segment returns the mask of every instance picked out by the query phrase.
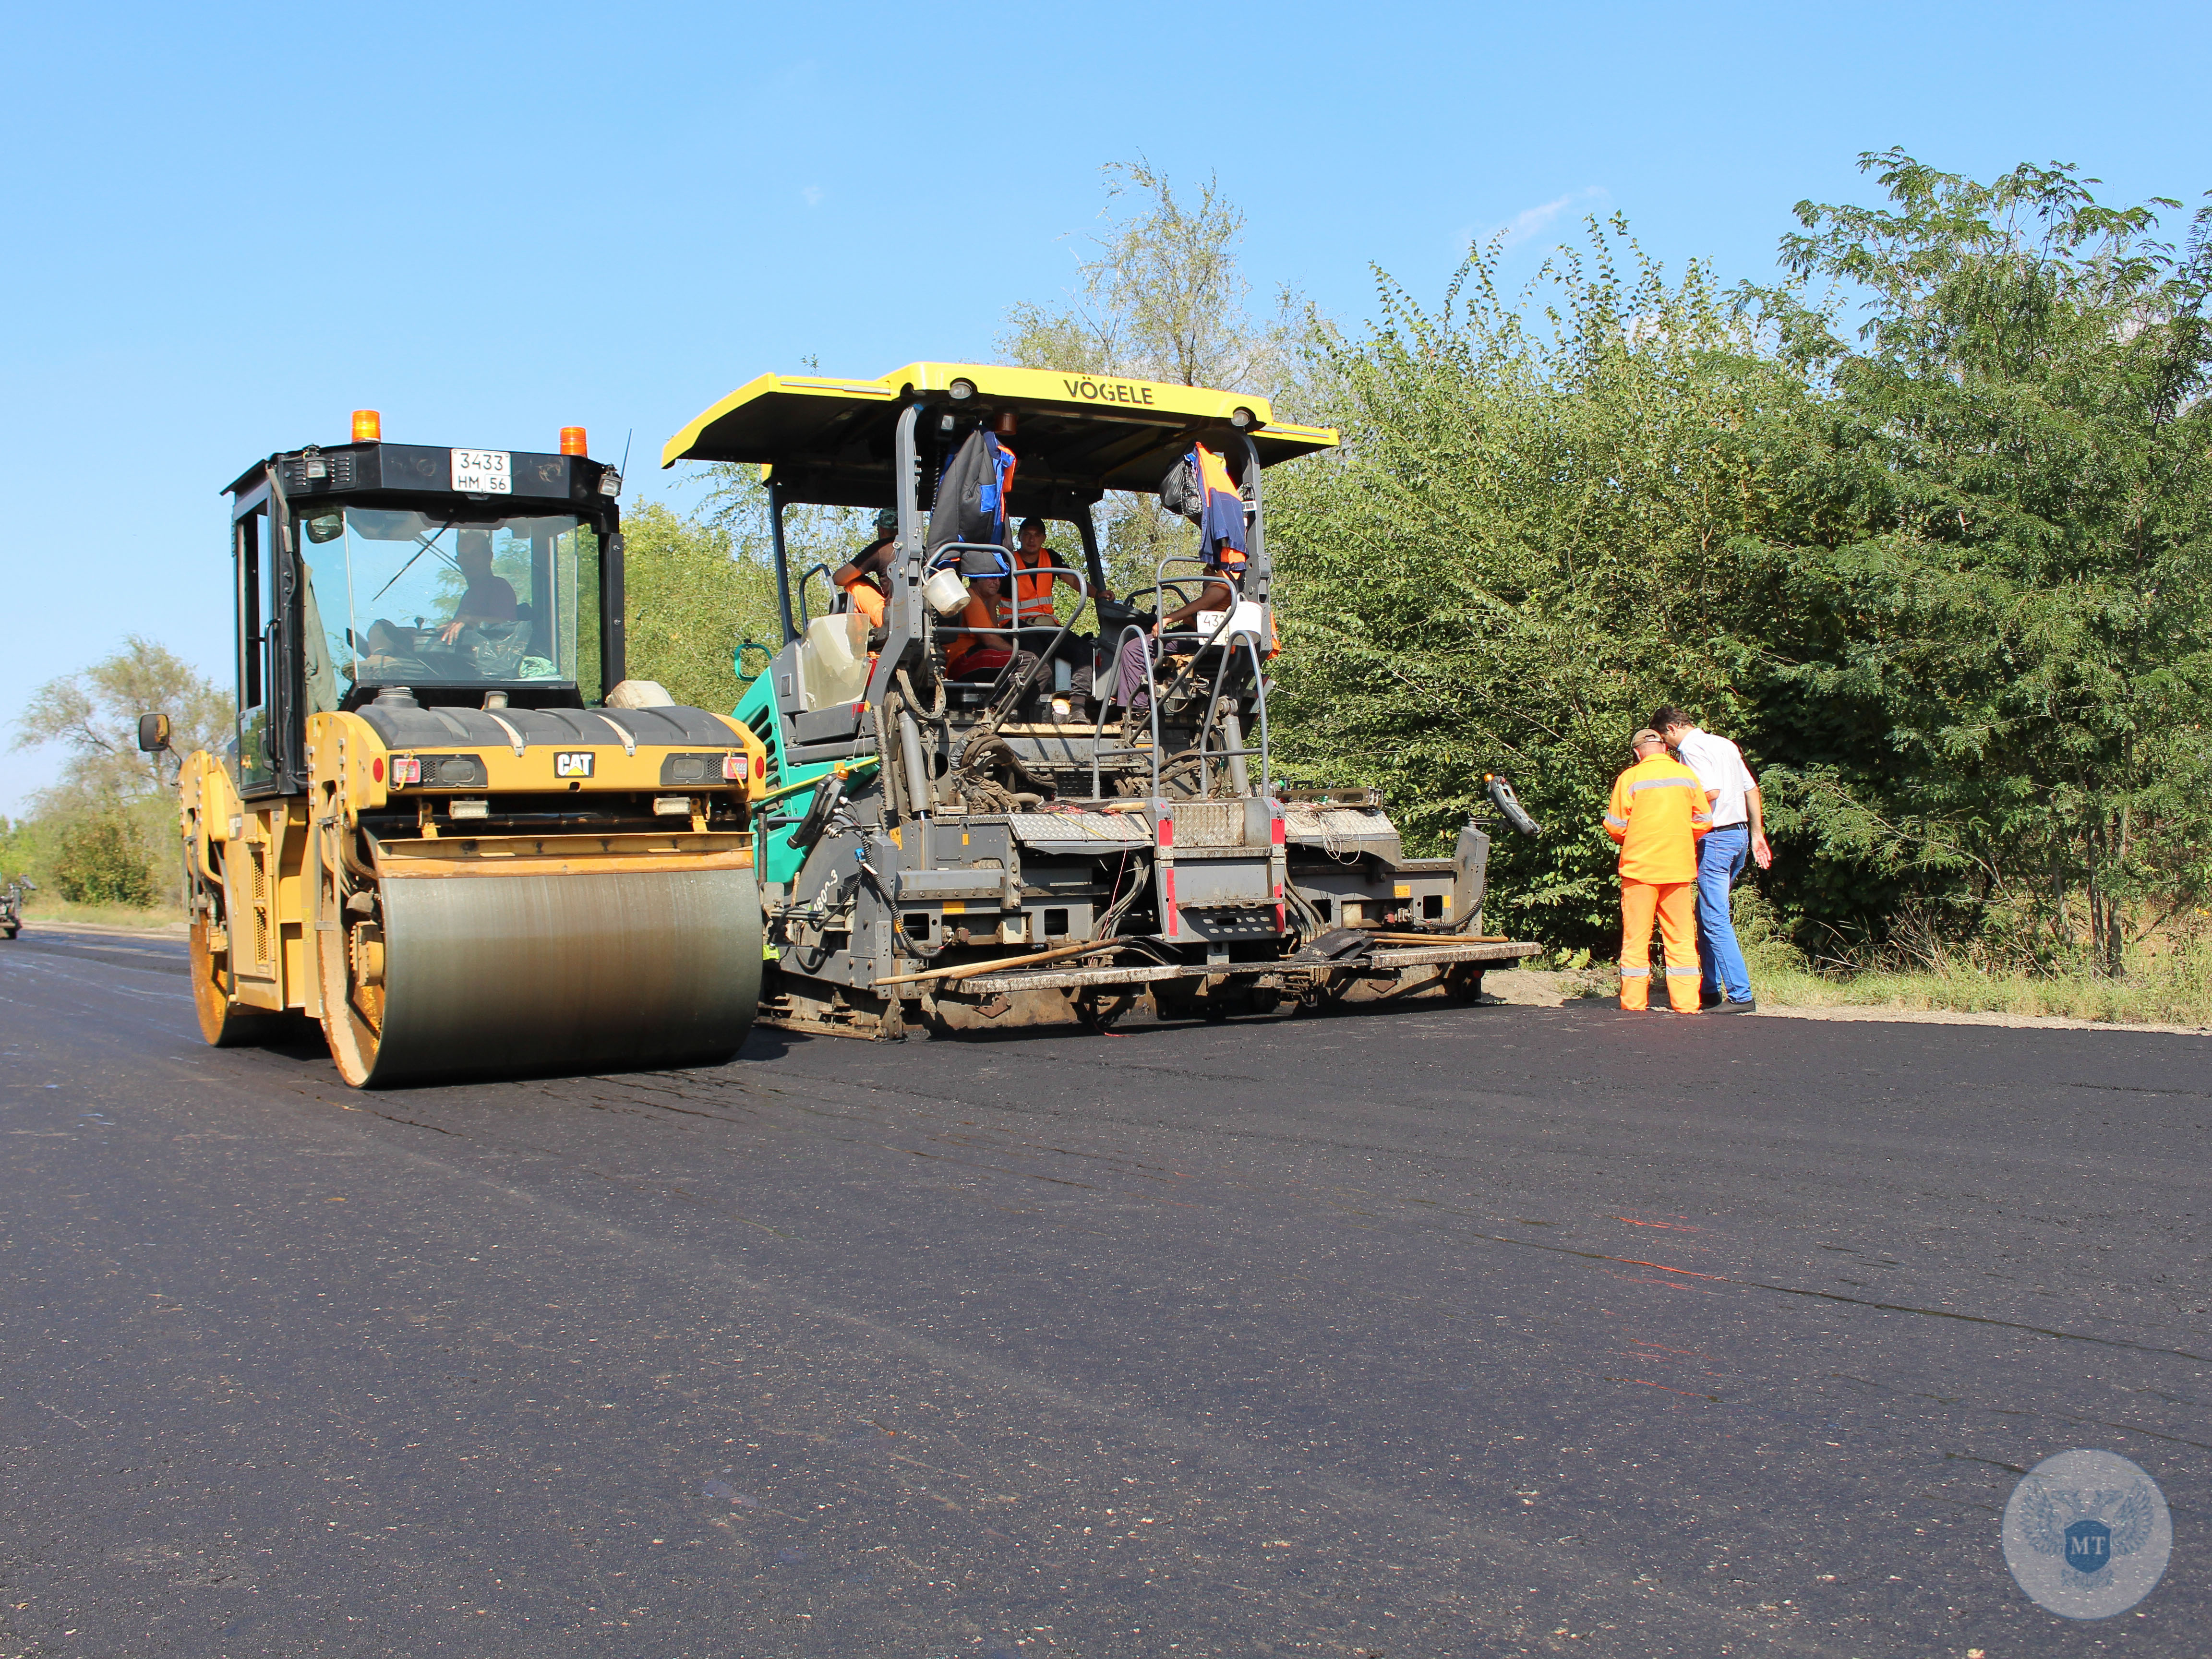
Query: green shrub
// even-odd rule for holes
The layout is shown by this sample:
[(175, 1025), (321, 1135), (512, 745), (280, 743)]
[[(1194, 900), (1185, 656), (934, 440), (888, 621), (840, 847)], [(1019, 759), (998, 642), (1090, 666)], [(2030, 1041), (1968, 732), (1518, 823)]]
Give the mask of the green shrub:
[(156, 896), (151, 861), (131, 826), (120, 814), (83, 819), (63, 830), (54, 866), (54, 878), (63, 897), (72, 902), (121, 904), (136, 908), (150, 908)]

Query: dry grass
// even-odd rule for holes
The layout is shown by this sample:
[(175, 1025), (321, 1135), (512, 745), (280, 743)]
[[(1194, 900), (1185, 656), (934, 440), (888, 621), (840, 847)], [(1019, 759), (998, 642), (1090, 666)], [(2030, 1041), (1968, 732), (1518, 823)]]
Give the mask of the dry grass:
[(1812, 1008), (1851, 1006), (2069, 1018), (2105, 1023), (2212, 1025), (2212, 934), (2158, 938), (2132, 946), (2118, 975), (2095, 974), (2085, 969), (2051, 971), (1992, 967), (1923, 937), (1917, 939), (1905, 963), (1814, 965), (1773, 933), (1755, 904), (1745, 904), (1739, 889), (1738, 922), (1757, 996), (1763, 1005)]
[[(1739, 888), (1736, 920), (1759, 1004), (1775, 1009), (1859, 1008), (2066, 1018), (2102, 1023), (2212, 1026), (2212, 933), (2155, 939), (2133, 947), (2120, 975), (1993, 969), (1922, 940), (1914, 965), (1814, 964), (1777, 933), (1754, 899)], [(1616, 969), (1611, 962), (1589, 962), (1578, 957), (1534, 959), (1545, 969), (1515, 976), (1508, 1000), (1551, 1002), (1613, 998), (1617, 994)], [(1492, 975), (1504, 993), (1505, 976)]]
[(1754, 963), (1752, 978), (1761, 1005), (1785, 1007), (1861, 1006), (2057, 1017), (2107, 1023), (2212, 1025), (2212, 951), (2197, 945), (2130, 964), (2124, 975), (2000, 974), (1948, 963), (1924, 971), (1870, 970), (1829, 974), (1814, 973), (1802, 964)]
[(42, 891), (33, 895), (23, 908), (24, 925), (33, 927), (43, 922), (59, 922), (148, 932), (183, 932), (187, 926), (186, 912), (173, 903), (143, 908), (119, 905), (74, 903)]

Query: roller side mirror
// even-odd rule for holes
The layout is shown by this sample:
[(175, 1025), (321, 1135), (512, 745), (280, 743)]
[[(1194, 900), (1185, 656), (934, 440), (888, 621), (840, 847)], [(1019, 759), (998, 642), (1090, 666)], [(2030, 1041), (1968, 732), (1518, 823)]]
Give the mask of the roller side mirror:
[(151, 713), (141, 714), (138, 723), (137, 747), (149, 754), (166, 751), (170, 748), (171, 738), (170, 720), (165, 714)]

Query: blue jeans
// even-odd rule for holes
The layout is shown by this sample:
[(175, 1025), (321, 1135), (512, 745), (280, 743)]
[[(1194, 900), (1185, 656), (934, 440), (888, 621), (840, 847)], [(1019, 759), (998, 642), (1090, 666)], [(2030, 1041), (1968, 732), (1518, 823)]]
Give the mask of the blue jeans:
[(1729, 1000), (1748, 1000), (1753, 997), (1747, 967), (1732, 924), (1729, 891), (1749, 860), (1749, 825), (1738, 823), (1711, 830), (1699, 845), (1698, 919), (1702, 989), (1708, 996), (1723, 990)]

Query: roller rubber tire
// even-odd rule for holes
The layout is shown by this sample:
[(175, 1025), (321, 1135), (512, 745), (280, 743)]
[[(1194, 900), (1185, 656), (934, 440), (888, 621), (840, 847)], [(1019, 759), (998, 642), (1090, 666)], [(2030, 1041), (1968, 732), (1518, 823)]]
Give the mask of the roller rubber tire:
[(209, 923), (204, 919), (194, 921), (190, 929), (190, 967), (196, 1013), (203, 1037), (211, 1046), (222, 1048), (255, 1046), (281, 1034), (281, 1018), (266, 1011), (250, 1008), (232, 1000), (223, 983), (224, 974), (216, 965), (208, 941)]

